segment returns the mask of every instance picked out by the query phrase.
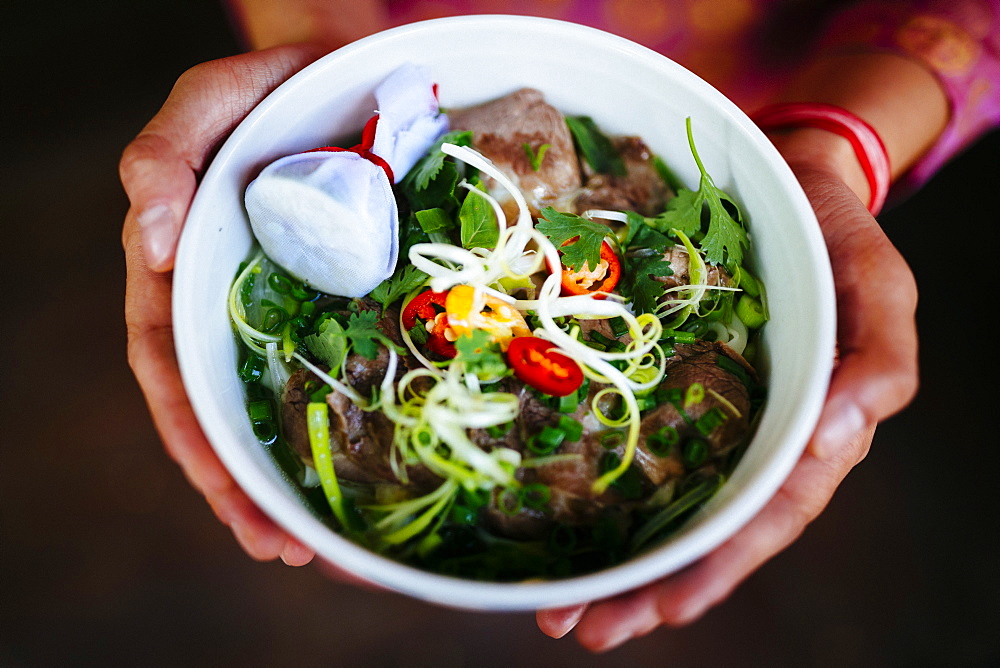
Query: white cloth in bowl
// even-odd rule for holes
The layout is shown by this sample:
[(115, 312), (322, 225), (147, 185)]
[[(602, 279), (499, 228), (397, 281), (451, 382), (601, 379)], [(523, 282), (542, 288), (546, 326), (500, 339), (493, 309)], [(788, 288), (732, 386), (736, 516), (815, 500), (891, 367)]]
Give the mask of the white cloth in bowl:
[(254, 234), (267, 256), (297, 278), (324, 292), (347, 297), (363, 297), (393, 273), (398, 257), (398, 210), (386, 170), (362, 155), (368, 151), (387, 163), (397, 183), (447, 128), (447, 117), (440, 113), (427, 70), (408, 64), (394, 71), (374, 92), (379, 108), (373, 143), (341, 151), (313, 151), (283, 157), (268, 165), (246, 190), (245, 203)]

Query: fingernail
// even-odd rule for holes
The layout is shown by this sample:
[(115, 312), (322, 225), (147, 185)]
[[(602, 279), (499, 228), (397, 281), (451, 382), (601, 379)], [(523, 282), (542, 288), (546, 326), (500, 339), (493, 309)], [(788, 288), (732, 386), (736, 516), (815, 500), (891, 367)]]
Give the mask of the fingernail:
[(573, 630), (580, 620), (587, 606), (580, 605), (559, 610), (555, 610), (549, 611), (549, 619), (548, 630), (551, 637), (561, 638)]
[(832, 400), (826, 408), (814, 445), (814, 454), (821, 459), (828, 458), (858, 435), (866, 426), (866, 417), (859, 407), (851, 401), (842, 397), (837, 397)]
[(168, 263), (173, 254), (177, 239), (175, 216), (171, 208), (165, 204), (159, 204), (151, 207), (139, 214), (136, 219), (141, 230), (143, 249), (147, 263), (154, 269), (159, 269)]
[(606, 652), (617, 648), (622, 645), (633, 637), (632, 630), (624, 626), (618, 626), (620, 627), (611, 632), (604, 638), (604, 642), (593, 649), (598, 652)]

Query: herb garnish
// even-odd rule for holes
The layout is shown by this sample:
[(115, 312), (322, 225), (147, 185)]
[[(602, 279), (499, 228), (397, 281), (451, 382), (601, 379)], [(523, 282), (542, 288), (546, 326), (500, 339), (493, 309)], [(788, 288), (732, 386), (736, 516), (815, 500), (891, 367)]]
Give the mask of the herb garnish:
[(581, 271), (585, 262), (590, 269), (596, 268), (600, 261), (601, 244), (611, 231), (608, 226), (574, 214), (561, 212), (550, 206), (541, 210), (542, 217), (536, 225), (536, 229), (549, 238), (562, 253), (562, 263), (576, 273)]
[(617, 176), (625, 176), (627, 172), (624, 162), (610, 139), (599, 130), (593, 119), (587, 116), (567, 116), (565, 120), (578, 149), (590, 167), (599, 173)]

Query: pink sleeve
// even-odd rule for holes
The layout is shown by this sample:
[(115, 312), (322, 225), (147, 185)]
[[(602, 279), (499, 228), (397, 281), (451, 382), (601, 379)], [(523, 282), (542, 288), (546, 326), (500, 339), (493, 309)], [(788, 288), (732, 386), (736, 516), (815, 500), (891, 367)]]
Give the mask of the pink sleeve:
[(923, 0), (887, 2), (865, 0), (849, 7), (836, 16), (824, 39), (824, 46), (835, 48), (862, 46), (892, 51), (920, 61), (936, 74), (948, 95), (951, 111), (949, 122), (938, 141), (905, 176), (902, 184), (904, 188), (924, 183), (951, 158), (992, 128), (1000, 126), (1000, 0)]

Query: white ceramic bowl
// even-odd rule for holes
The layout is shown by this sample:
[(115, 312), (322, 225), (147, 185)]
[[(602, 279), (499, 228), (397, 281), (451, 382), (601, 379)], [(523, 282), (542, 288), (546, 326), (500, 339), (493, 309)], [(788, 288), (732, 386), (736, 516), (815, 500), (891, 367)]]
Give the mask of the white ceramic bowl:
[[(344, 47), (302, 70), (261, 102), (225, 143), (207, 172), (191, 208), (181, 240), (174, 277), (175, 340), (185, 386), (205, 434), (232, 475), (264, 512), (327, 560), (363, 578), (423, 600), (469, 609), (524, 610), (565, 605), (614, 595), (660, 578), (706, 555), (750, 520), (775, 493), (798, 459), (818, 417), (828, 383), (834, 347), (834, 297), (829, 263), (813, 212), (789, 169), (767, 140), (736, 106), (695, 75), (655, 52), (610, 34), (564, 22), (509, 16), (478, 16), (428, 21), (389, 30)], [(767, 287), (772, 320), (765, 328), (763, 372), (769, 386), (769, 399), (754, 440), (730, 480), (692, 520), (661, 547), (616, 567), (592, 574), (553, 582), (495, 583), (464, 580), (425, 572), (378, 556), (333, 533), (307, 510), (253, 434), (245, 411), (243, 389), (236, 372), (236, 347), (226, 311), (226, 295), (239, 263), (246, 258), (253, 241), (242, 204), (244, 189), (263, 166), (284, 155), (321, 145), (357, 132), (374, 110), (373, 87), (407, 60), (430, 67), (444, 108), (490, 100), (524, 86), (536, 87), (563, 113), (591, 115), (605, 132), (641, 135), (690, 187), (697, 188), (698, 173), (687, 144), (684, 119), (690, 116), (700, 156), (717, 185), (740, 202), (749, 219), (758, 270)]]

